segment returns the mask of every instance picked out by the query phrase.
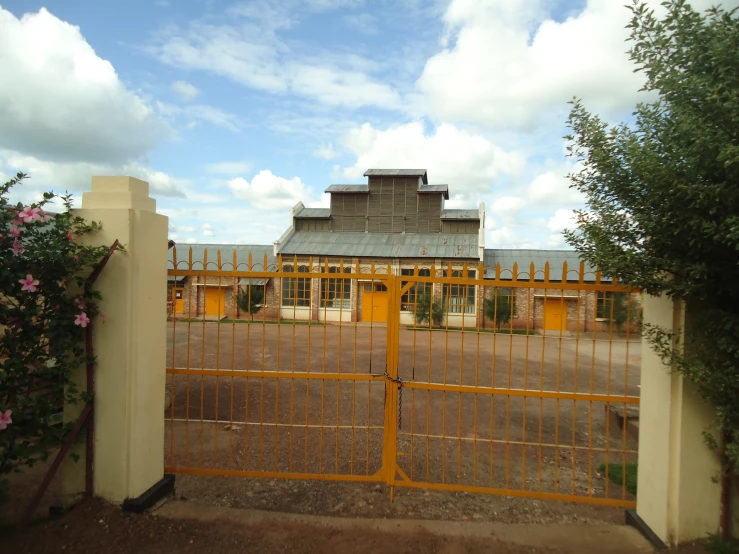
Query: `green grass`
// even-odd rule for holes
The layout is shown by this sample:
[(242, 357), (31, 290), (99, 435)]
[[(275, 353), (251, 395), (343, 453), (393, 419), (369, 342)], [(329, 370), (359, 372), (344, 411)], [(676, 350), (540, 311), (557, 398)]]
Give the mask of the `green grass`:
[[(434, 331), (443, 331), (448, 330), (450, 331), (477, 332), (477, 328), (448, 327), (442, 326), (434, 327), (431, 329), (425, 326), (416, 327), (412, 326), (405, 327), (410, 330), (425, 331), (433, 330)], [(495, 330), (491, 329), (480, 328), (479, 332), (484, 333), (510, 334), (521, 335), (535, 335), (534, 331), (522, 329), (499, 329)]]
[[(626, 463), (626, 490), (632, 494), (636, 495), (637, 491), (637, 464), (633, 463)], [(624, 468), (622, 464), (616, 463), (610, 463), (608, 466), (608, 478), (614, 483), (619, 486), (623, 486)], [(597, 470), (605, 476), (606, 474), (606, 464), (601, 464)]]

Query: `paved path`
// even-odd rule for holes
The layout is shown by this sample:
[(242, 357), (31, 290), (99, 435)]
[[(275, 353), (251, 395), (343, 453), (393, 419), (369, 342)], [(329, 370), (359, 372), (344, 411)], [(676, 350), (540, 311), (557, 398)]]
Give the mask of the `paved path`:
[[(175, 519), (189, 519), (204, 522), (227, 522), (241, 526), (255, 526), (266, 525), (278, 527), (304, 526), (314, 528), (322, 528), (331, 533), (351, 534), (358, 532), (374, 531), (386, 535), (432, 535), (445, 538), (448, 552), (466, 552), (465, 544), (472, 540), (486, 539), (506, 545), (505, 552), (545, 552), (583, 554), (597, 552), (604, 554), (636, 554), (653, 552), (652, 547), (633, 527), (615, 525), (579, 524), (509, 524), (489, 522), (466, 522), (350, 518), (290, 514), (223, 507), (206, 506), (171, 499), (156, 511), (157, 516)], [(458, 541), (460, 548), (454, 546)]]

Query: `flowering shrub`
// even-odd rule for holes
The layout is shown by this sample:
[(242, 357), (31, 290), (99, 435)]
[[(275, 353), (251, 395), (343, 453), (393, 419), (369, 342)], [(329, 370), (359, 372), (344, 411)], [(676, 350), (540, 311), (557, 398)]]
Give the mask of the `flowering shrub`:
[(84, 286), (86, 279), (109, 250), (105, 247), (83, 246), (78, 238), (99, 229), (99, 224), (86, 222), (70, 213), (71, 197), (67, 195), (59, 197), (65, 208), (64, 213), (48, 214), (44, 209), (57, 195), (45, 192), (42, 201), (28, 206), (10, 204), (8, 197), (11, 189), (27, 177), (20, 173), (14, 179), (0, 186), (0, 503), (7, 494), (8, 474), (47, 458), (55, 450), (62, 445), (74, 422), (61, 423), (61, 411), (65, 402), (74, 403), (88, 399), (71, 379), (73, 372), (86, 364), (84, 329), (98, 313), (95, 302), (100, 295)]

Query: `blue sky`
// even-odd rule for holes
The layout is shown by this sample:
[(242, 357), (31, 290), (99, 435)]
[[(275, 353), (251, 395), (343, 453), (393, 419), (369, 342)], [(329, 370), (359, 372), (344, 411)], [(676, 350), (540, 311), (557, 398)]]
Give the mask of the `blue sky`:
[[(314, 206), (327, 205), (323, 190), (332, 183), (365, 183), (362, 173), (369, 167), (422, 167), (428, 169), (430, 182), (450, 184), (450, 207), (487, 206), (488, 247), (565, 248), (560, 230), (570, 223), (572, 210), (582, 206), (582, 198), (569, 188), (565, 176), (574, 166), (563, 154), (567, 100), (577, 95), (611, 122), (626, 119), (638, 99), (641, 76), (633, 74), (624, 43), (629, 12), (614, 0), (372, 0), (217, 0), (105, 2), (84, 0), (39, 2), (26, 0), (0, 3), (0, 178), (23, 170), (33, 177), (16, 196), (30, 202), (46, 189), (83, 193), (93, 174), (127, 174), (150, 181), (160, 211), (170, 217), (170, 234), (177, 242), (272, 243), (289, 224), (288, 209), (298, 201)], [(695, 7), (706, 8), (708, 0), (694, 0)]]

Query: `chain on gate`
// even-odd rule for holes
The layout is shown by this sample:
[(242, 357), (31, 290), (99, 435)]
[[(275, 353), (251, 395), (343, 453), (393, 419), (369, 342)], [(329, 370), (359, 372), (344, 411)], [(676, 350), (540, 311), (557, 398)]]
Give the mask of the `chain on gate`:
[[(402, 397), (403, 385), (404, 381), (399, 376), (396, 378), (390, 376), (385, 369), (384, 374), (376, 374), (372, 373), (371, 368), (371, 360), (368, 373), (374, 377), (384, 377), (393, 382), (397, 384), (398, 388), (398, 429), (402, 431)], [(413, 375), (415, 378), (415, 366), (413, 369)]]

